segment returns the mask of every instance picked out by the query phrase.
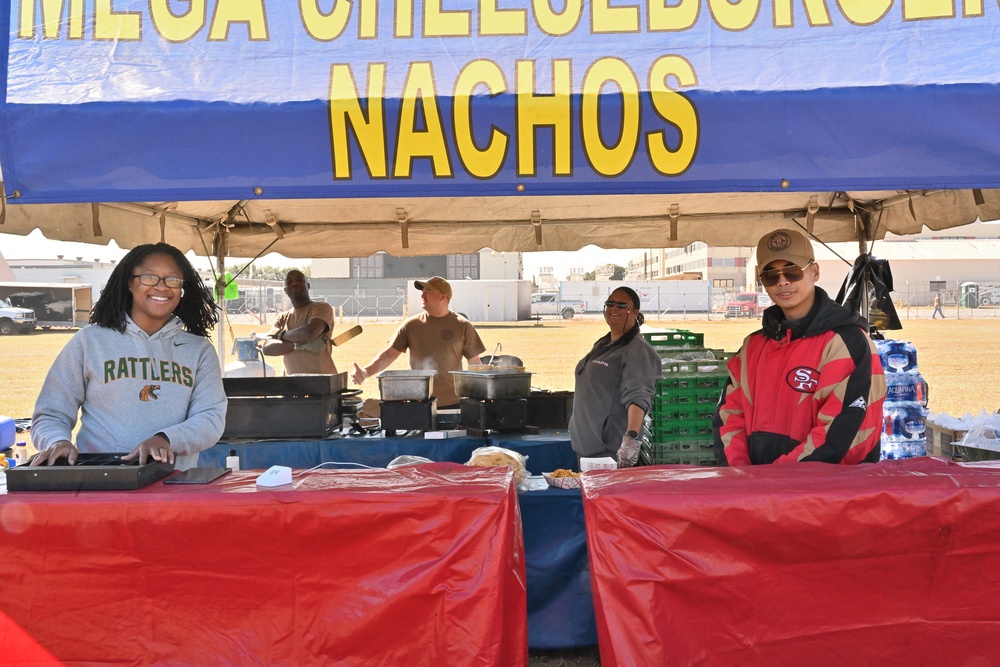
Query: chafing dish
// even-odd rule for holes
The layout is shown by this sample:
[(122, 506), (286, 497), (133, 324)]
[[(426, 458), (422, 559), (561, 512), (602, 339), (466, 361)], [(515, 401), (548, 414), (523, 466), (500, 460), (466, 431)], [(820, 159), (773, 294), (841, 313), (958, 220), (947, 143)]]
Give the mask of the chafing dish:
[(422, 401), (429, 400), (433, 394), (433, 380), (436, 372), (429, 370), (390, 370), (381, 372), (377, 377), (382, 401)]
[(498, 369), (492, 372), (464, 371), (451, 371), (454, 381), (456, 394), (463, 397), (493, 400), (527, 398), (531, 392), (531, 373), (518, 371)]

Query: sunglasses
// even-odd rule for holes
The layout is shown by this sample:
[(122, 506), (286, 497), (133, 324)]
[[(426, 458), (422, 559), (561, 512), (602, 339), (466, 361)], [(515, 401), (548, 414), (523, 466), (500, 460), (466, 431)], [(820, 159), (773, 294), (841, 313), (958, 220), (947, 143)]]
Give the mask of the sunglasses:
[(631, 308), (631, 304), (626, 302), (614, 301), (608, 301), (604, 303), (604, 309), (616, 308), (622, 310), (626, 310)]
[(813, 264), (815, 260), (810, 260), (805, 267), (799, 267), (795, 265), (770, 269), (764, 271), (760, 273), (759, 277), (763, 285), (769, 287), (776, 286), (779, 282), (783, 274), (789, 282), (797, 282), (803, 279), (804, 275), (804, 269)]
[(175, 289), (183, 288), (184, 279), (176, 277), (162, 277), (151, 274), (137, 274), (132, 277), (137, 278), (142, 285), (153, 287), (157, 286), (162, 281), (168, 288)]

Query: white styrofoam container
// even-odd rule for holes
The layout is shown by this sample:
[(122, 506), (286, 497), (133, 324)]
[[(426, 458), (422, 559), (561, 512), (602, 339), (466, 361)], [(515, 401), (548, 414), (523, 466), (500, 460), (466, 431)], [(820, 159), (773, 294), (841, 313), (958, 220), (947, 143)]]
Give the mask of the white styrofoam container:
[(582, 457), (580, 460), (580, 466), (581, 472), (585, 472), (593, 470), (617, 470), (617, 463), (615, 459), (611, 457)]

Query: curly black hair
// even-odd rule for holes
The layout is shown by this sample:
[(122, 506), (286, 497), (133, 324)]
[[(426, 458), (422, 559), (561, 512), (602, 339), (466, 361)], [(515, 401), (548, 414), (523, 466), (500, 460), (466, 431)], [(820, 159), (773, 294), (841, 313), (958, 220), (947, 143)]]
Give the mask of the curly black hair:
[(194, 269), (186, 257), (177, 248), (165, 243), (140, 245), (130, 250), (113, 271), (91, 313), (89, 323), (125, 333), (126, 327), (126, 316), (131, 314), (133, 302), (129, 287), (135, 268), (151, 255), (164, 255), (173, 259), (182, 273), (184, 281), (181, 300), (173, 314), (179, 318), (188, 332), (208, 338), (219, 319), (218, 310), (211, 291)]

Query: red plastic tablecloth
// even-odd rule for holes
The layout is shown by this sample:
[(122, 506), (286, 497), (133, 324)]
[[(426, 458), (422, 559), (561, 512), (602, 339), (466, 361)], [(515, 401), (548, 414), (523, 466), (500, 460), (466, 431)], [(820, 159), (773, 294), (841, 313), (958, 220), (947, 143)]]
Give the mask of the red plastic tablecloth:
[(941, 460), (927, 458), (860, 466), (813, 464), (722, 469), (667, 467), (585, 474), (584, 502), (601, 659), (603, 667), (661, 665), (992, 665), (1000, 659), (1000, 468), (965, 467)]
[(133, 492), (13, 493), (0, 497), (0, 663), (152, 665), (523, 665), (527, 663), (526, 602), (522, 538), (513, 476), (508, 468), (477, 468), (442, 464), (385, 471), (315, 471), (296, 477), (293, 490), (256, 490), (256, 472), (231, 473), (210, 486), (166, 486), (161, 482)]

